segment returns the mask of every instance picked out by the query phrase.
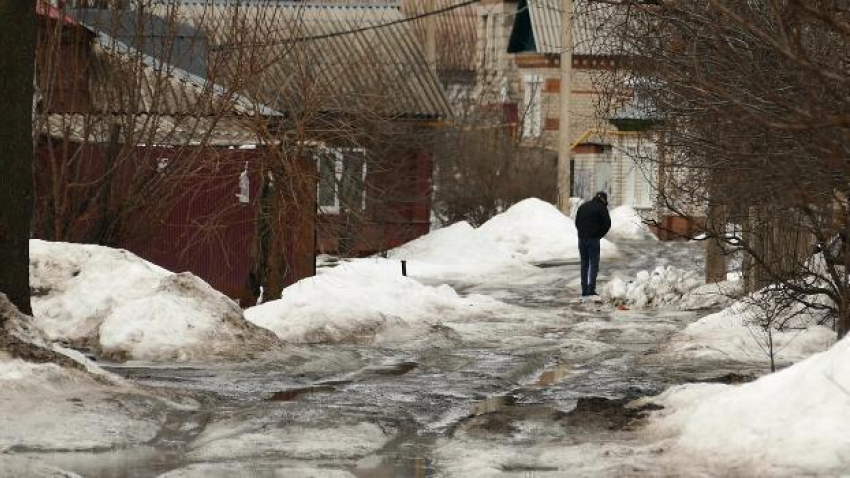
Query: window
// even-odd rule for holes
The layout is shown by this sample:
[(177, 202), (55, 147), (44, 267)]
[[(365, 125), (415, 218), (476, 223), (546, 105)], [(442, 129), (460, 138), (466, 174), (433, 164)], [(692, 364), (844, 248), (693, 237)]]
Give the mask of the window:
[(365, 209), (366, 201), (365, 187), (367, 168), (365, 150), (358, 148), (322, 148), (316, 154), (319, 177), (317, 193), (318, 206), (321, 213), (339, 214), (341, 210), (352, 210), (361, 211)]
[(250, 204), (250, 183), (248, 167), (248, 163), (246, 160), (244, 169), (241, 173), (239, 177), (239, 192), (236, 196), (240, 204)]
[(542, 132), (542, 87), (543, 83), (542, 78), (538, 75), (525, 75), (523, 79), (524, 91), (524, 101), (522, 114), (523, 122), (523, 138), (535, 138), (540, 136)]
[(652, 159), (654, 155), (654, 144), (639, 144), (635, 142), (631, 142), (624, 145), (622, 156), (624, 175), (623, 203), (631, 205), (637, 208), (653, 208), (654, 177), (655, 163)]
[(491, 37), (490, 32), (492, 27), (489, 15), (484, 15), (481, 17), (482, 21), (482, 28), (479, 36), (481, 44), (481, 64), (486, 68), (490, 62), (490, 47), (489, 42)]

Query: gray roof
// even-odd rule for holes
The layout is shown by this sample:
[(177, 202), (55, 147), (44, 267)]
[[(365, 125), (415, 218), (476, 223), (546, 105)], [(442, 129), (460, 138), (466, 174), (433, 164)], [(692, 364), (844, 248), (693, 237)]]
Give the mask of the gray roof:
[(121, 125), (119, 140), (124, 143), (158, 145), (177, 145), (184, 146), (201, 143), (205, 146), (234, 146), (262, 144), (265, 138), (260, 138), (255, 129), (244, 117), (224, 117), (220, 118), (138, 114), (94, 114), (50, 113), (36, 118), (36, 128), (43, 134), (67, 141), (81, 143), (109, 143), (113, 125)]
[(418, 43), (399, 9), (393, 6), (307, 4), (261, 0), (249, 1), (218, 1), (183, 1), (178, 8), (180, 20), (206, 33), (211, 49), (209, 60), (210, 75), (220, 84), (239, 84), (239, 91), (280, 111), (300, 111), (308, 107), (323, 111), (351, 113), (361, 111), (384, 116), (421, 117), (447, 117), (451, 110), (435, 75), (428, 67)]
[(278, 112), (238, 94), (226, 90), (219, 85), (143, 53), (104, 33), (83, 25), (92, 35), (91, 79), (89, 86), (90, 103), (85, 111), (45, 111), (37, 117), (38, 127), (47, 135), (79, 142), (106, 142), (113, 124), (123, 125), (121, 140), (142, 144), (176, 144), (203, 143), (209, 145), (238, 145), (258, 143), (254, 117), (281, 116)]
[[(577, 55), (615, 55), (621, 51), (614, 33), (616, 27), (622, 20), (618, 8), (608, 3), (591, 0), (575, 0), (574, 5), (572, 32), (573, 40), (573, 53)], [(560, 54), (562, 52), (561, 39), (562, 24), (561, 17), (561, 0), (520, 0), (519, 6), (520, 12), (515, 18), (512, 37), (519, 34), (526, 26), (523, 22), (529, 22), (533, 41), (526, 41), (524, 45), (512, 47), (512, 52), (526, 51), (540, 53)]]
[(169, 63), (200, 77), (205, 78), (207, 69), (206, 61), (207, 41), (205, 34), (187, 24), (179, 22), (169, 22), (158, 16), (134, 10), (113, 11), (108, 9), (84, 8), (67, 12), (81, 23), (93, 30), (104, 33), (128, 46), (155, 58), (167, 58)]
[(226, 89), (214, 83), (175, 66), (144, 54), (103, 32), (96, 32), (93, 48), (93, 58), (92, 107), (94, 111), (104, 113), (156, 114), (178, 116), (221, 116), (225, 115), (248, 116), (280, 116), (279, 112)]

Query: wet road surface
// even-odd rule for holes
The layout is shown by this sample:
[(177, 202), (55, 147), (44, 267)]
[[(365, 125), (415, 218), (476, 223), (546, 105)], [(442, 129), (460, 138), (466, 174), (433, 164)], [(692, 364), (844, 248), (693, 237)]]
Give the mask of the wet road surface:
[[(106, 452), (37, 455), (51, 463), (86, 477), (154, 477), (175, 470), (171, 476), (238, 477), (322, 476), (391, 477), (459, 476), (585, 476), (593, 474), (639, 476), (677, 475), (682, 470), (664, 467), (661, 450), (648, 449), (638, 432), (643, 412), (623, 407), (634, 398), (656, 394), (673, 384), (756, 374), (741, 364), (672, 363), (656, 353), (676, 332), (705, 313), (672, 310), (622, 311), (606, 306), (577, 303), (577, 264), (563, 262), (542, 265), (539, 275), (484, 284), (452, 284), (459, 292), (489, 295), (512, 305), (501, 313), (458, 322), (449, 317), (408, 340), (375, 344), (293, 346), (252, 363), (224, 365), (160, 366), (114, 366), (109, 369), (146, 387), (165, 388), (198, 401), (196, 410), (171, 411), (160, 434), (144, 448)], [(658, 265), (699, 268), (702, 252), (699, 245), (664, 243), (637, 243), (622, 245), (623, 257), (603, 262), (603, 280), (614, 272), (626, 275)]]

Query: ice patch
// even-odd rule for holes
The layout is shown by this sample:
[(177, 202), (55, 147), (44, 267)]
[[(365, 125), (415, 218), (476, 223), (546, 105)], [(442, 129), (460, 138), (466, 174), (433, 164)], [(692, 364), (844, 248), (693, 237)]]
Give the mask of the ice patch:
[[(143, 443), (153, 438), (159, 429), (157, 421), (143, 417), (140, 408), (133, 412), (134, 407), (120, 397), (131, 398), (132, 390), (125, 387), (109, 387), (97, 382), (88, 374), (75, 370), (69, 370), (52, 363), (36, 364), (0, 355), (0, 423), (0, 451), (11, 449), (50, 450), (79, 450), (102, 449)], [(133, 401), (150, 402), (154, 400), (137, 395)]]
[(158, 478), (256, 478), (260, 476), (282, 478), (356, 478), (350, 473), (345, 471), (305, 466), (291, 467), (283, 467), (268, 469), (266, 467), (245, 465), (236, 463), (214, 463), (212, 464), (195, 464), (160, 475)]
[(231, 459), (269, 456), (303, 460), (336, 459), (356, 459), (378, 451), (391, 439), (378, 425), (363, 422), (357, 424), (340, 426), (333, 428), (313, 428), (302, 426), (283, 426), (278, 428), (270, 426), (241, 433), (234, 431), (229, 433), (214, 426), (199, 437), (190, 454), (194, 459)]

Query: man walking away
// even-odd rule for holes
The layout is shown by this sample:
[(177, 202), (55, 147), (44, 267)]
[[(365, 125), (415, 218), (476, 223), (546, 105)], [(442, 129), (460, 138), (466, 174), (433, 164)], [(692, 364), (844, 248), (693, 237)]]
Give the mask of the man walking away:
[(582, 297), (585, 298), (597, 295), (596, 288), (596, 281), (598, 272), (600, 256), (600, 241), (610, 230), (611, 222), (607, 206), (607, 194), (599, 191), (592, 200), (581, 205), (577, 211), (575, 222), (578, 231), (579, 241), (579, 249), (581, 261), (581, 277)]

